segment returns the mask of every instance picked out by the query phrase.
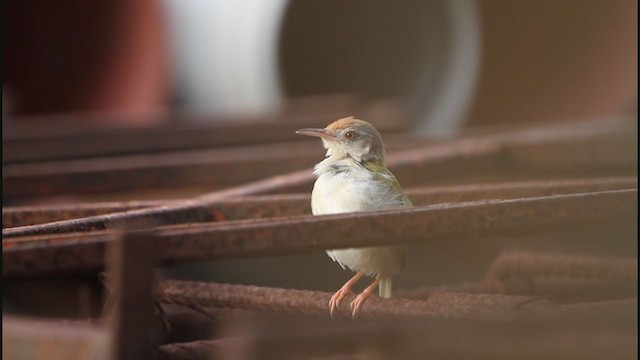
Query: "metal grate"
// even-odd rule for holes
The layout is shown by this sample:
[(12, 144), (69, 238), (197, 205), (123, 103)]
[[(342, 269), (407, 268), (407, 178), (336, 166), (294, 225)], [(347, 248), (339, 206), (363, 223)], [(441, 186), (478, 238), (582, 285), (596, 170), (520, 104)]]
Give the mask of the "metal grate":
[[(365, 104), (338, 97), (318, 103), (291, 106), (285, 119), (264, 119), (256, 125), (236, 121), (196, 125), (175, 118), (151, 129), (77, 125), (79, 119), (24, 119), (5, 126), (3, 161), (3, 281), (14, 293), (5, 296), (18, 314), (4, 313), (3, 357), (16, 359), (26, 346), (34, 354), (47, 350), (48, 358), (79, 358), (95, 357), (181, 359), (318, 359), (511, 358), (588, 359), (637, 357), (637, 120), (624, 118), (469, 130), (453, 140), (427, 141), (409, 133), (402, 105), (389, 103)], [(389, 149), (388, 163), (416, 206), (412, 209), (312, 217), (309, 210), (309, 194), (314, 179), (309, 168), (322, 157), (318, 142), (295, 139), (294, 129), (322, 125), (343, 114), (358, 114), (381, 129)], [(410, 243), (409, 272), (392, 300), (373, 298), (365, 304), (361, 318), (350, 321), (347, 297), (335, 322), (328, 317), (329, 291), (312, 291), (331, 283), (337, 289), (342, 280), (317, 268), (305, 290), (172, 278), (173, 265), (238, 259), (248, 266), (259, 259), (272, 259), (270, 283), (278, 286), (281, 274), (307, 276), (309, 269), (277, 267), (280, 260), (321, 253), (324, 248)], [(60, 317), (53, 306), (64, 291), (54, 285), (62, 278), (85, 284), (71, 288), (77, 298), (66, 321), (23, 318), (30, 310), (19, 305), (20, 292), (51, 301), (48, 317)], [(86, 288), (105, 268), (104, 286)], [(55, 120), (62, 124), (51, 131), (42, 130), (42, 122)], [(76, 307), (105, 308), (100, 316)], [(94, 299), (104, 290), (109, 300)], [(154, 272), (154, 265), (170, 271)]]

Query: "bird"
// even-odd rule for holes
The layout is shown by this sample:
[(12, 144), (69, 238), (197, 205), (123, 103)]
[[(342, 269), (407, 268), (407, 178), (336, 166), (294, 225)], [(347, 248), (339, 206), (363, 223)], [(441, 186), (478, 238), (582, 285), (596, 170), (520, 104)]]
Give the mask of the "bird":
[[(369, 211), (397, 208), (405, 208), (413, 206), (394, 175), (388, 170), (385, 160), (385, 148), (380, 134), (376, 128), (368, 122), (352, 116), (336, 120), (324, 128), (303, 128), (295, 133), (320, 138), (326, 150), (325, 159), (315, 165), (313, 173), (316, 177), (311, 198), (311, 207), (313, 215), (319, 215)], [(330, 316), (334, 317), (344, 297), (353, 293), (352, 288), (363, 276), (374, 276), (373, 282), (354, 298), (350, 305), (353, 319), (358, 316), (366, 300), (371, 297), (377, 286), (381, 298), (390, 298), (392, 294), (392, 276), (401, 272), (405, 266), (407, 247), (403, 246), (379, 246), (371, 247), (336, 249), (326, 250), (327, 255), (344, 269), (348, 268), (357, 273), (331, 297), (329, 303)]]

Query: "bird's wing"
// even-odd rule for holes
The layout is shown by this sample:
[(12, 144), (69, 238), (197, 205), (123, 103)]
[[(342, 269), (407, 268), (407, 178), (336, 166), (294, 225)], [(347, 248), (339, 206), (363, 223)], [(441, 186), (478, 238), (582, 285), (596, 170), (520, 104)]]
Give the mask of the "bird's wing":
[[(399, 183), (391, 171), (387, 169), (384, 165), (373, 163), (365, 163), (365, 168), (376, 175), (376, 181), (379, 181), (385, 184), (389, 189), (390, 193), (396, 194), (399, 201), (396, 205), (400, 207), (413, 207), (411, 200), (407, 197)], [(402, 261), (402, 268), (404, 268), (407, 254), (407, 245), (400, 245), (396, 246), (389, 246), (384, 249), (398, 256)]]
[(372, 162), (366, 162), (363, 166), (370, 172), (374, 174), (375, 180), (381, 183), (384, 183), (387, 188), (388, 188), (390, 193), (395, 195), (399, 199), (399, 203), (395, 205), (402, 207), (413, 207), (413, 205), (409, 198), (407, 197), (398, 181), (391, 171), (386, 168), (386, 166)]

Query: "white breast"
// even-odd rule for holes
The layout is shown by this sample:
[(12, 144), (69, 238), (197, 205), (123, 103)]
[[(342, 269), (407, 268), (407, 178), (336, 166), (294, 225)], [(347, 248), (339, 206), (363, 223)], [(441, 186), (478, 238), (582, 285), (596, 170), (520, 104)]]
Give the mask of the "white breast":
[[(389, 185), (379, 181), (367, 170), (356, 164), (348, 164), (338, 172), (320, 162), (316, 167), (315, 173), (318, 177), (314, 185), (311, 204), (313, 214), (318, 215), (342, 213), (384, 209), (392, 207), (401, 206), (401, 198), (396, 194), (390, 193)], [(369, 248), (355, 248), (327, 250), (329, 257), (340, 264), (344, 268), (345, 266), (355, 271), (362, 271), (370, 275), (382, 273), (389, 274), (397, 273), (401, 270), (403, 260), (399, 255), (388, 247), (371, 247)]]

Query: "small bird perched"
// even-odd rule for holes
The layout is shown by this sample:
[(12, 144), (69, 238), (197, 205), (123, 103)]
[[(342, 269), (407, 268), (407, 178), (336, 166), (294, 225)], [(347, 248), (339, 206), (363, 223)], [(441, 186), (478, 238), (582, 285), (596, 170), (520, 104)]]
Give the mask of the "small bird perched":
[[(347, 117), (334, 122), (323, 129), (310, 128), (297, 130), (297, 134), (320, 137), (326, 150), (326, 158), (315, 166), (314, 173), (317, 177), (312, 193), (311, 206), (313, 215), (331, 214), (408, 207), (413, 206), (394, 176), (386, 167), (384, 145), (378, 131), (368, 122), (351, 117)], [(365, 301), (371, 296), (375, 288), (379, 286), (379, 295), (384, 298), (391, 298), (392, 286), (392, 276), (403, 269), (406, 255), (406, 246), (384, 246), (379, 247), (354, 248), (327, 250), (328, 256), (344, 268), (348, 267), (357, 273), (344, 286), (333, 295), (329, 303), (330, 313), (332, 317), (345, 296), (350, 293), (353, 285), (365, 275), (375, 276), (374, 282), (351, 302), (352, 316), (356, 317)]]

